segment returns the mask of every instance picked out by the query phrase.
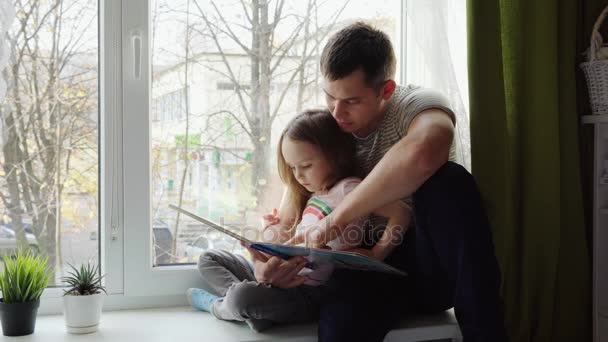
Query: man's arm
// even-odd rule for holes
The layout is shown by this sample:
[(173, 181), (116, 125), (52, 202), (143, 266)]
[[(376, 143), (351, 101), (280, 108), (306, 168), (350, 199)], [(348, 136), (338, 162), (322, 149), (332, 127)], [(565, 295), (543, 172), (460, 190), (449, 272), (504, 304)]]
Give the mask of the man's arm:
[(354, 220), (368, 215), (375, 210), (395, 201), (411, 195), (447, 161), (454, 134), (454, 125), (448, 114), (439, 109), (428, 109), (418, 114), (409, 127), (406, 135), (388, 151), (364, 180), (350, 193), (343, 200), (332, 213), (331, 230), (338, 229), (338, 231)]

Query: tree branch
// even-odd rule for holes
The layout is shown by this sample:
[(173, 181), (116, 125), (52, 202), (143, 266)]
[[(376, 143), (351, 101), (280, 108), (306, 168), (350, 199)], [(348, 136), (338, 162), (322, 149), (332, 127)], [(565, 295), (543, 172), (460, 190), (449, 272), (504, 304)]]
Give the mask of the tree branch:
[(207, 116), (207, 123), (213, 117), (220, 114), (227, 114), (234, 118), (239, 125), (249, 137), (253, 139), (252, 133), (248, 130), (244, 124), (232, 111), (225, 110), (221, 110), (216, 112), (205, 115)]
[(234, 40), (249, 56), (252, 52), (248, 47), (244, 45), (232, 30), (230, 26), (226, 20), (221, 13), (214, 1), (210, 1), (220, 19), (226, 28), (228, 32), (224, 31), (225, 35), (226, 34)]
[[(213, 40), (217, 48), (228, 71), (231, 76), (231, 79), (237, 80), (227, 59), (224, 53), (218, 38), (211, 28), (211, 24), (196, 0), (194, 2), (204, 20), (208, 27)], [(238, 86), (236, 88), (238, 97), (242, 107), (244, 113), (248, 121), (252, 120), (249, 115), (249, 111), (247, 105), (246, 105), (241, 92)]]

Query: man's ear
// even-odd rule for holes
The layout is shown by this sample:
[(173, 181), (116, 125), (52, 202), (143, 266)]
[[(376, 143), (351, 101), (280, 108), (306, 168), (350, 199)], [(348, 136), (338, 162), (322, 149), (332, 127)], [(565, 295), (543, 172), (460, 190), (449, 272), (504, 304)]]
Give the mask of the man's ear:
[(396, 87), (396, 82), (393, 80), (387, 80), (383, 86), (381, 95), (383, 100), (388, 101), (395, 91)]

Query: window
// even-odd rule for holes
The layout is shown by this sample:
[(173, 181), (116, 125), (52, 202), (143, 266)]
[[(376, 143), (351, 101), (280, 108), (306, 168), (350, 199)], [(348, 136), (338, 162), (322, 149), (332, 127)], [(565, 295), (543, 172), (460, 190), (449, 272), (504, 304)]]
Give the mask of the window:
[[(277, 1), (266, 2), (193, 0), (62, 0), (25, 2), (13, 0), (17, 16), (8, 35), (12, 56), (2, 74), (9, 88), (0, 105), (0, 248), (8, 250), (20, 244), (50, 257), (58, 271), (52, 285), (58, 285), (67, 263), (101, 262), (110, 295), (107, 305), (117, 308), (183, 302), (183, 291), (201, 281), (194, 265), (200, 253), (209, 248), (221, 248), (241, 252), (237, 243), (168, 209), (168, 204), (177, 204), (231, 226), (258, 226), (260, 216), (275, 207), (282, 193), (275, 160), (278, 135), (289, 119), (303, 108), (325, 106), (318, 67), (320, 52), (330, 34), (355, 20), (366, 20), (390, 34), (398, 58), (397, 83), (411, 83), (442, 89), (455, 104), (465, 160), (468, 149), (467, 119), (464, 5), (463, 0), (413, 1), (386, 0), (288, 1), (277, 10)], [(48, 290), (42, 312), (59, 312), (61, 291)], [(252, 31), (268, 33), (262, 37), (262, 58), (253, 58)], [(252, 10), (268, 16), (252, 17)], [(257, 30), (260, 26), (271, 27), (270, 31)], [(256, 21), (268, 17), (268, 23)]]
[(0, 254), (16, 252), (18, 246), (49, 257), (49, 265), (55, 268), (55, 275), (50, 282), (50, 286), (60, 286), (60, 277), (67, 275), (67, 263), (78, 264), (86, 261), (99, 262), (99, 241), (90, 237), (99, 232), (99, 181), (98, 57), (98, 4), (96, 0), (73, 0), (69, 1), (14, 1), (15, 17), (6, 37), (11, 55), (2, 74), (7, 86), (6, 96), (0, 102), (0, 243)]

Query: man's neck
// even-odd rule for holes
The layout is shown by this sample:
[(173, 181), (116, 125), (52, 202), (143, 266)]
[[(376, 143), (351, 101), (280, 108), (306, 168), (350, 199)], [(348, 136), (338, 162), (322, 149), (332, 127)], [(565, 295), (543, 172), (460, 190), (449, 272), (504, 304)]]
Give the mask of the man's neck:
[(387, 112), (388, 106), (388, 102), (386, 102), (381, 111), (381, 113), (376, 120), (372, 122), (365, 128), (363, 128), (357, 131), (352, 133), (355, 138), (360, 139), (364, 139), (368, 137), (375, 132), (384, 118)]

